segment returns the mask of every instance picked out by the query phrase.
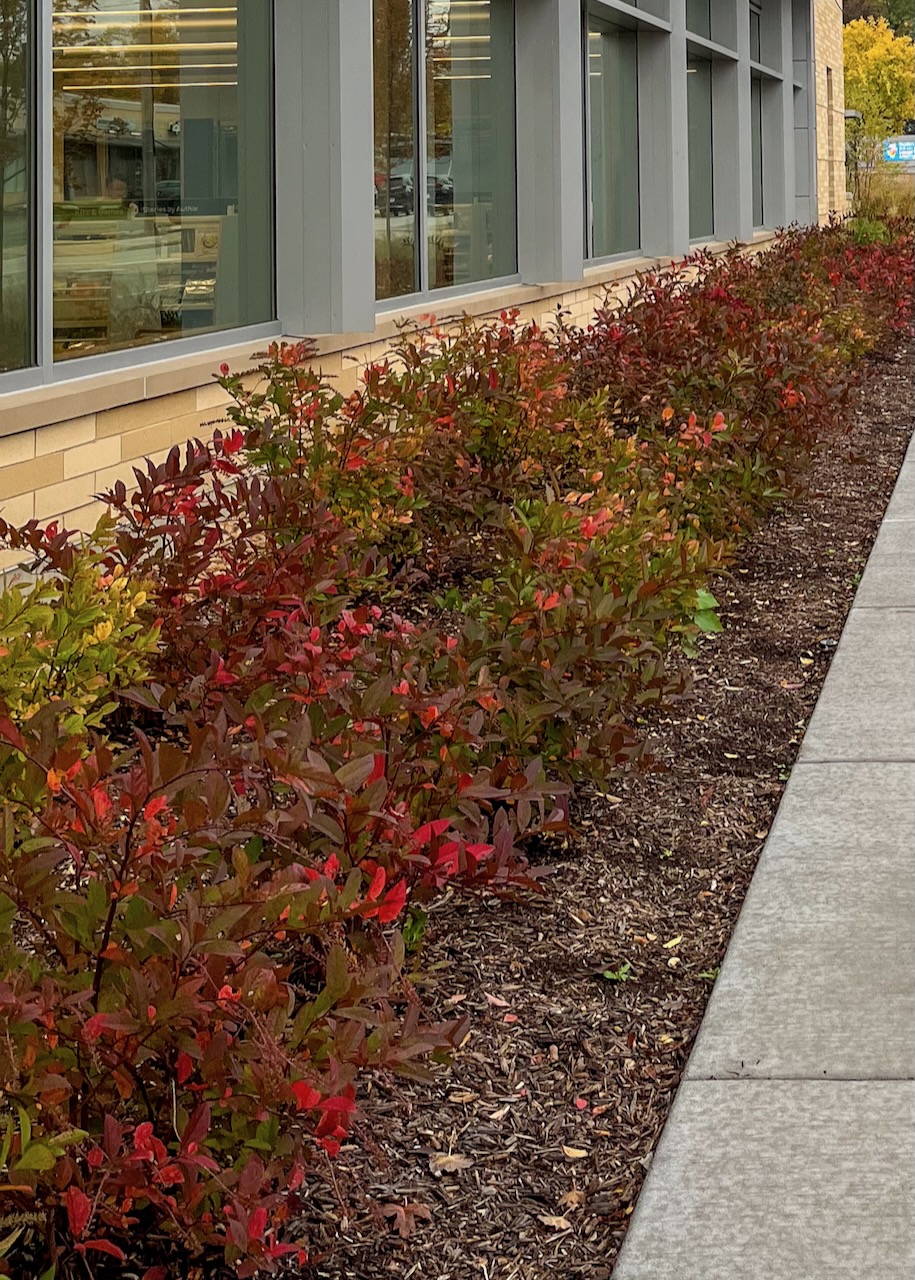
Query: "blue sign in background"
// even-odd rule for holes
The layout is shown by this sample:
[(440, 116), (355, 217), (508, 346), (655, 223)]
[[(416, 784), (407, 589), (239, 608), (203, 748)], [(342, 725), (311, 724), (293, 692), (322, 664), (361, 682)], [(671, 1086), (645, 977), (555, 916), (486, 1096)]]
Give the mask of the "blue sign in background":
[(915, 137), (903, 137), (886, 140), (883, 145), (883, 157), (885, 161), (892, 163), (915, 163)]

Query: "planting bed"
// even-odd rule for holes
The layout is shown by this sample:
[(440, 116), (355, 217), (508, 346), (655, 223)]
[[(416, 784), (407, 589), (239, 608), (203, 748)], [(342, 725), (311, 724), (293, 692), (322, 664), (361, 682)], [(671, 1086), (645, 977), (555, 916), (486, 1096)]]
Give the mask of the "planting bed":
[[(421, 965), (436, 976), (424, 989), (432, 1011), (467, 1010), (474, 1029), (452, 1069), (441, 1072), (434, 1085), (373, 1084), (355, 1132), (359, 1143), (344, 1145), (327, 1192), (316, 1196), (306, 1226), (327, 1256), (306, 1274), (338, 1280), (374, 1280), (383, 1275), (430, 1280), (553, 1280), (558, 1277), (608, 1278), (763, 843), (823, 681), (915, 422), (911, 385), (915, 346), (908, 340), (871, 356), (850, 415), (850, 433), (812, 466), (807, 495), (778, 509), (747, 542), (716, 588), (726, 633), (706, 640), (690, 668), (694, 683), (687, 700), (653, 726), (658, 770), (616, 781), (609, 797), (589, 788), (573, 809), (575, 836), (555, 854), (548, 898), (534, 907), (450, 900), (432, 910)], [(623, 983), (600, 975), (631, 965)]]
[(901, 224), (788, 231), (761, 257), (697, 255), (686, 268), (640, 278), (627, 301), (584, 328), (524, 326), (516, 314), (407, 331), (348, 397), (312, 369), (307, 343), (269, 349), (256, 388), (222, 369), (233, 426), (169, 454), (105, 496), (112, 511), (85, 543), (54, 527), (0, 528), (37, 574), (0, 595), (0, 1275), (60, 1280), (249, 1280), (264, 1274), (510, 1279), (607, 1274), (890, 485), (907, 433), (908, 380), (894, 354), (913, 317), (911, 227)]

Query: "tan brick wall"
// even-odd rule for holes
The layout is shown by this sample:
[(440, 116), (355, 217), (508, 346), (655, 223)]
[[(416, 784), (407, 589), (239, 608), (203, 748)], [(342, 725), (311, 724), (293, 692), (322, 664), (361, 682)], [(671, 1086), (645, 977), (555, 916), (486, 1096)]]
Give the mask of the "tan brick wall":
[[(128, 485), (133, 479), (133, 467), (147, 457), (161, 462), (171, 447), (195, 436), (207, 437), (221, 417), (220, 408), (227, 402), (224, 393), (214, 396), (213, 387), (203, 387), (77, 418), (0, 437), (0, 516), (19, 525), (34, 517), (43, 522), (57, 519), (72, 530), (91, 531), (104, 509), (93, 497), (122, 478)], [(0, 551), (0, 570), (17, 561), (15, 553)]]
[(816, 73), (816, 109), (818, 208), (820, 222), (826, 221), (831, 212), (843, 213), (847, 212), (846, 189), (845, 151), (843, 22), (841, 0), (814, 0), (814, 50)]

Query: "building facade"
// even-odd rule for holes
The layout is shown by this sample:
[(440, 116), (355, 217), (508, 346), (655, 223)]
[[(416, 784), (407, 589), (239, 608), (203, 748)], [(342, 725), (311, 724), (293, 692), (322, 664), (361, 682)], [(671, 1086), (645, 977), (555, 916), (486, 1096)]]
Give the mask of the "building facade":
[(650, 264), (683, 257), (695, 246), (763, 242), (778, 225), (813, 222), (845, 206), (841, 10), (833, 0), (431, 0), (4, 0), (0, 11), (0, 279), (0, 514), (11, 520), (63, 518), (70, 527), (88, 527), (99, 513), (92, 495), (131, 473), (133, 463), (209, 430), (226, 402), (212, 375), (220, 363), (248, 369), (253, 353), (278, 337), (315, 336), (322, 368), (346, 390), (355, 386), (360, 366), (380, 355), (403, 315), (494, 312), (510, 305), (539, 320), (559, 304), (586, 316), (597, 293)]

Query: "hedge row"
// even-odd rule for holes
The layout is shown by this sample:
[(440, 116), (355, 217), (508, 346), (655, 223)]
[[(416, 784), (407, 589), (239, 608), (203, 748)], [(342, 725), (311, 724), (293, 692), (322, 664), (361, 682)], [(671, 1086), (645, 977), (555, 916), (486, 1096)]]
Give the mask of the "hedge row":
[(601, 309), (587, 329), (523, 325), (516, 315), (403, 331), (389, 360), (368, 369), (357, 391), (345, 397), (310, 367), (308, 346), (275, 346), (264, 358), (256, 391), (222, 371), (233, 400), (232, 429), (172, 454), (107, 495), (112, 510), (87, 542), (53, 528), (0, 526), (0, 536), (33, 558), (39, 585), (7, 589), (0, 600), (0, 1064), (5, 1118), (0, 1137), (0, 1274), (55, 1277), (138, 1275), (157, 1280), (220, 1256), (243, 1277), (306, 1261), (309, 1245), (287, 1233), (312, 1180), (339, 1151), (367, 1071), (417, 1072), (461, 1043), (465, 1022), (429, 1025), (416, 1002), (404, 940), (420, 928), (423, 901), (443, 890), (537, 893), (542, 879), (530, 852), (565, 825), (570, 788), (638, 761), (646, 716), (683, 691), (672, 653), (721, 628), (708, 580), (755, 521), (799, 484), (813, 451), (836, 441), (862, 356), (910, 322), (913, 288), (912, 229), (896, 226), (882, 243), (862, 244), (835, 226), (785, 235), (763, 256), (695, 257), (677, 271), (641, 277), (625, 306)]

